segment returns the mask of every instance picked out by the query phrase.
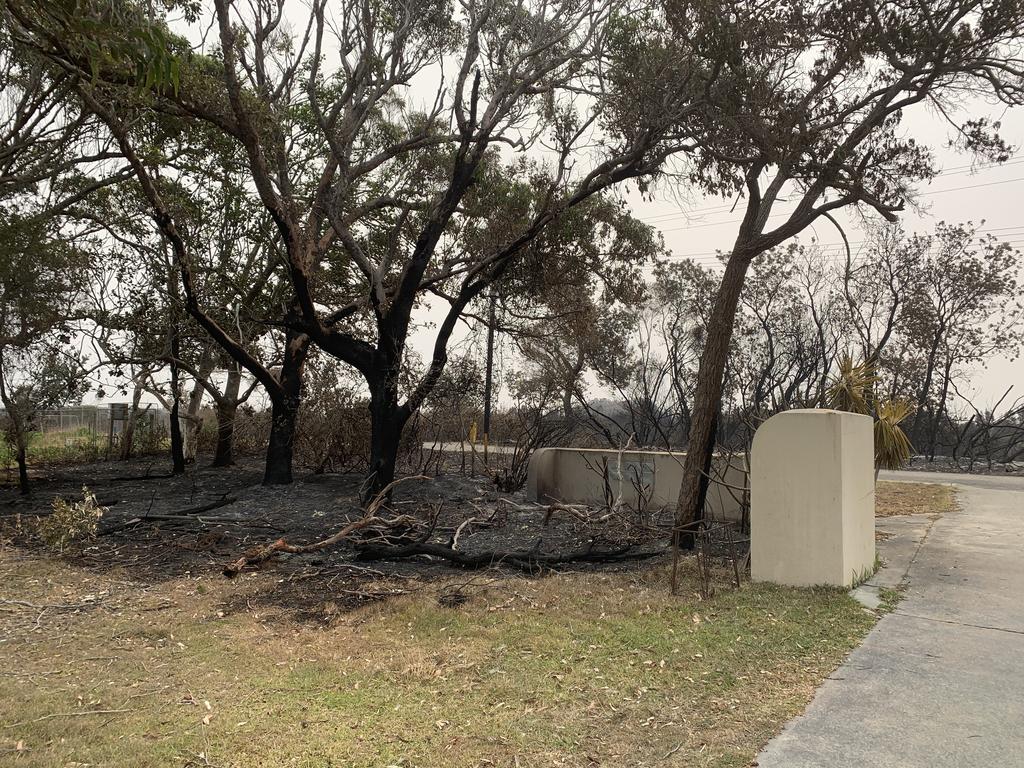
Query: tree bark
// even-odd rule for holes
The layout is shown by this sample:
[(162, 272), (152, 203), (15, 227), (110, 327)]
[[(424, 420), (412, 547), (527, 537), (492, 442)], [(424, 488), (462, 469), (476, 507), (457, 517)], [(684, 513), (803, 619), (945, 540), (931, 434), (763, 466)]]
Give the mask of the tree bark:
[(0, 399), (6, 411), (15, 442), (16, 454), (16, 461), (19, 473), (19, 488), (21, 495), (29, 495), (31, 490), (27, 466), (27, 443), (25, 437), (25, 424), (17, 411), (17, 405), (8, 392), (4, 378), (4, 358), (0, 351)]
[[(705, 345), (702, 351), (692, 409), (688, 444), (678, 504), (676, 522), (677, 527), (691, 526), (702, 519), (708, 484), (707, 473), (714, 447), (717, 416), (721, 407), (724, 377), (736, 313), (750, 257), (733, 253), (728, 261), (707, 328)], [(680, 538), (680, 545), (692, 547), (693, 538), (691, 533)]]
[(371, 384), (371, 398), (370, 402), (371, 430), (370, 461), (366, 479), (362, 489), (362, 501), (369, 502), (384, 488), (394, 481), (401, 438), (407, 418), (398, 402), (397, 379), (389, 372)]
[(31, 490), (27, 466), (27, 453), (24, 441), (23, 435), (19, 433), (16, 458), (19, 474), (19, 488), (21, 495), (29, 495)]
[[(180, 405), (179, 373), (177, 362), (171, 362), (170, 366), (171, 372), (171, 397), (170, 420), (170, 434), (172, 466), (172, 475), (184, 474), (186, 466), (184, 452), (183, 437), (179, 415)], [(172, 341), (172, 357), (176, 360), (178, 356), (177, 351), (178, 345), (175, 331), (175, 337)]]
[[(184, 452), (186, 461), (194, 461), (197, 457), (199, 436), (202, 426), (202, 421), (200, 414), (206, 391), (204, 384), (196, 380), (190, 393), (185, 411), (185, 417), (186, 425), (185, 429)], [(215, 359), (210, 346), (204, 350), (200, 363), (198, 373), (202, 379), (208, 380), (215, 367)]]
[(211, 466), (216, 467), (225, 467), (234, 465), (233, 454), (233, 431), (237, 408), (237, 403), (231, 402), (217, 406), (217, 439), (214, 457)]
[(137, 424), (139, 413), (139, 408), (143, 391), (140, 378), (142, 374), (134, 380), (134, 386), (131, 405), (128, 419), (121, 437), (120, 452), (119, 457), (121, 461), (126, 461), (130, 459), (133, 451), (134, 433)]
[(293, 478), (292, 469), (295, 427), (301, 396), (303, 369), (308, 353), (310, 341), (308, 335), (290, 330), (285, 334), (284, 359), (279, 378), (281, 390), (272, 396), (272, 422), (267, 452), (263, 485), (291, 484)]
[(234, 423), (238, 406), (238, 397), (241, 381), (241, 373), (237, 366), (229, 370), (223, 399), (217, 405), (217, 440), (215, 454), (212, 464), (215, 467), (224, 467), (233, 465), (233, 437)]

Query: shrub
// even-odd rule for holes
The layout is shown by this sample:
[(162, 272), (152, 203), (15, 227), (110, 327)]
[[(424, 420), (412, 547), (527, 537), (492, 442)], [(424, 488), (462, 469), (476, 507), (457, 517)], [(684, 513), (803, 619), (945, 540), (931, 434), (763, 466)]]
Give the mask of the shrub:
[(69, 502), (59, 497), (53, 500), (53, 512), (48, 516), (40, 520), (37, 531), (40, 538), (49, 547), (59, 553), (64, 551), (69, 544), (95, 538), (99, 521), (107, 509), (97, 504), (96, 495), (83, 485), (83, 500)]

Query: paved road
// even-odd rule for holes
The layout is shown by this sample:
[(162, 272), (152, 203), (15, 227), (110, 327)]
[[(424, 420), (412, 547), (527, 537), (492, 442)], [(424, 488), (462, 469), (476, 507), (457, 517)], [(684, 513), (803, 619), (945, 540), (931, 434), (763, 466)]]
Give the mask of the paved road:
[(981, 488), (1024, 491), (1024, 476), (1006, 475), (992, 475), (913, 471), (882, 471), (878, 478), (882, 480), (934, 483), (954, 483), (958, 485)]
[[(931, 524), (924, 518), (892, 518), (898, 535), (879, 545), (888, 566), (879, 573), (880, 583), (895, 584), (906, 575), (907, 593), (895, 612), (883, 617), (861, 647), (821, 687), (805, 713), (793, 721), (757, 758), (760, 768), (832, 768), (840, 766), (883, 768), (993, 768), (1024, 766), (1024, 484), (1020, 478), (971, 476), (960, 492), (961, 511), (946, 514)], [(1017, 491), (1002, 487), (1009, 480)], [(950, 477), (929, 475), (928, 481)]]

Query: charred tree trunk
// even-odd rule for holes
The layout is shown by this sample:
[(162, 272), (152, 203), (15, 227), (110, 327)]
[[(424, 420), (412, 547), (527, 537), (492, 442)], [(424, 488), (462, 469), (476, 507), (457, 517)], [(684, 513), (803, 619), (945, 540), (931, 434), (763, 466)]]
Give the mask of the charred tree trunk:
[(947, 357), (942, 374), (942, 382), (937, 404), (937, 409), (931, 425), (928, 448), (928, 462), (934, 462), (941, 423), (946, 414), (948, 396), (951, 379), (952, 359)]
[(265, 465), (263, 485), (289, 485), (293, 479), (292, 469), (295, 427), (299, 402), (297, 398), (286, 397), (274, 401), (272, 407), (272, 420)]
[(180, 345), (176, 328), (172, 331), (171, 346), (171, 353), (172, 359), (170, 364), (171, 382), (170, 435), (172, 467), (172, 473), (176, 475), (185, 473), (186, 465), (184, 451), (184, 443), (179, 414), (180, 410), (180, 395), (179, 366), (176, 362), (179, 358)]
[(233, 454), (233, 435), (234, 423), (237, 410), (237, 403), (231, 402), (222, 404), (217, 406), (217, 439), (215, 453), (212, 463), (212, 467), (225, 467), (234, 465)]
[(19, 478), (19, 488), (21, 495), (29, 495), (31, 490), (27, 466), (27, 453), (24, 441), (23, 436), (19, 434), (16, 456), (16, 461), (18, 466)]
[(389, 372), (371, 384), (371, 399), (370, 403), (371, 429), (370, 463), (362, 491), (362, 498), (364, 502), (370, 501), (384, 488), (394, 480), (402, 433), (408, 417), (398, 402), (397, 378)]
[(217, 404), (216, 414), (217, 418), (217, 439), (215, 453), (212, 466), (217, 467), (224, 467), (233, 465), (233, 436), (234, 424), (238, 406), (238, 397), (241, 381), (241, 371), (236, 367), (229, 370), (224, 396)]
[[(676, 520), (677, 527), (691, 527), (702, 518), (708, 485), (706, 476), (713, 452), (718, 413), (721, 407), (723, 385), (734, 321), (750, 257), (734, 253), (729, 259), (708, 325), (706, 341), (701, 357), (693, 401), (687, 453), (685, 459)], [(680, 545), (692, 547), (692, 534), (680, 539)]]
[(281, 389), (272, 399), (272, 422), (267, 452), (263, 485), (291, 484), (293, 477), (292, 469), (295, 427), (301, 398), (301, 390), (304, 365), (308, 354), (310, 340), (307, 335), (289, 330), (286, 335), (284, 350), (284, 359), (279, 378)]

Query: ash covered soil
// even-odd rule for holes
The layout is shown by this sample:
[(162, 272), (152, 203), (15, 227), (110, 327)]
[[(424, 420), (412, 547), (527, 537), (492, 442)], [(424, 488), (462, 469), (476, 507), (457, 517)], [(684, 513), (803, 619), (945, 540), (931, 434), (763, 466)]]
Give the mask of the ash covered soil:
[[(211, 468), (202, 457), (182, 475), (170, 477), (166, 460), (142, 459), (47, 469), (34, 479), (32, 496), (22, 498), (11, 484), (0, 485), (0, 539), (30, 550), (42, 547), (29, 533), (33, 519), (50, 513), (54, 499), (81, 500), (85, 485), (105, 509), (95, 540), (81, 543), (61, 555), (73, 565), (105, 571), (114, 570), (136, 582), (152, 583), (183, 578), (205, 578), (221, 574), (228, 564), (282, 537), (294, 545), (323, 540), (366, 513), (357, 500), (362, 477), (354, 474), (297, 475), (292, 485), (263, 487), (261, 462), (251, 461), (228, 468)], [(485, 562), (476, 566), (536, 574), (551, 570), (633, 569), (666, 551), (669, 512), (640, 514), (583, 509), (555, 510), (527, 501), (525, 493), (502, 494), (488, 477), (451, 474), (425, 480), (410, 480), (397, 486), (381, 517), (408, 516), (414, 523), (409, 530), (372, 531), (312, 554), (281, 554), (243, 572), (243, 577), (257, 573), (270, 587), (245, 598), (287, 607), (298, 617), (316, 619), (326, 597), (336, 606), (351, 607), (414, 590), (416, 582), (451, 579), (461, 568), (446, 558), (422, 554), (396, 557), (380, 556), (412, 541), (458, 550), (461, 555), (482, 557)], [(583, 555), (561, 563), (507, 560), (509, 552), (534, 554), (539, 559)]]

